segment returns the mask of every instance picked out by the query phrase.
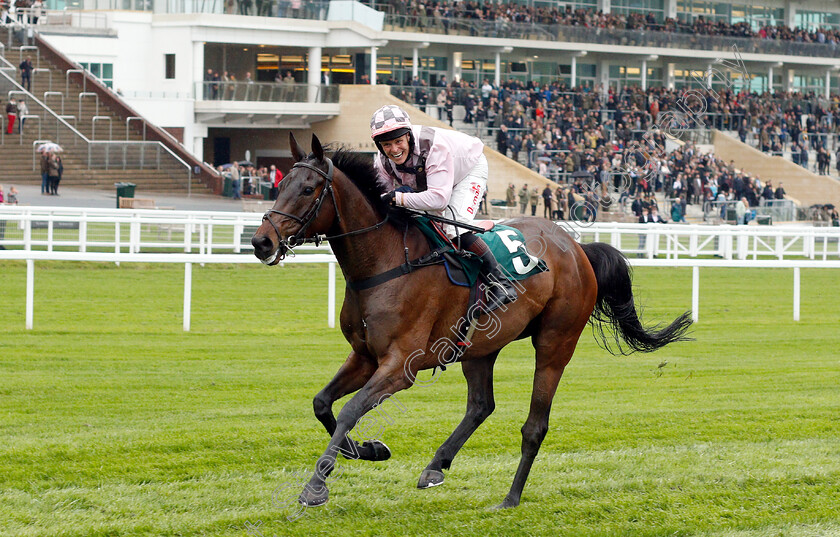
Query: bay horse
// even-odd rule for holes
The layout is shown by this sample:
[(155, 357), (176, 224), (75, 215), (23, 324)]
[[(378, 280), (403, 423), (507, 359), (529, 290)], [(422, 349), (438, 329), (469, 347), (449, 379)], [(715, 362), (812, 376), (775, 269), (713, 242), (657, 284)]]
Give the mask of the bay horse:
[[(357, 290), (351, 285), (385, 273), (430, 250), (427, 241), (416, 227), (391, 218), (388, 206), (379, 198), (383, 194), (369, 156), (339, 149), (328, 159), (317, 136), (312, 136), (312, 153), (307, 156), (290, 132), (290, 144), (295, 164), (280, 184), (276, 201), (252, 238), (255, 254), (266, 265), (276, 265), (293, 246), (325, 234), (348, 284), (340, 316), (340, 327), (352, 350), (334, 377), (314, 398), (314, 413), (331, 437), (313, 475), (298, 499), (304, 507), (320, 505), (328, 501), (327, 477), (335, 466), (337, 453), (367, 460), (386, 460), (391, 451), (378, 438), (360, 444), (348, 434), (369, 411), (416, 382), (418, 372), (448, 363), (441, 356), (440, 341), (452, 341), (451, 327), (459, 326), (468, 305), (469, 289), (450, 285), (441, 265), (427, 267)], [(477, 329), (459, 360), (469, 389), (466, 416), (438, 450), (421, 475), (418, 488), (440, 485), (457, 452), (494, 409), (493, 368), (501, 349), (514, 340), (530, 337), (537, 354), (529, 415), (522, 429), (521, 459), (511, 487), (499, 508), (517, 507), (534, 459), (548, 430), (549, 415), (556, 388), (587, 322), (599, 327), (603, 345), (612, 353), (651, 352), (684, 337), (691, 323), (688, 311), (664, 328), (646, 328), (641, 324), (632, 296), (630, 267), (621, 252), (604, 243), (579, 244), (559, 226), (545, 219), (528, 217), (503, 222), (523, 232), (529, 252), (541, 256), (549, 270), (522, 280), (518, 300), (479, 319), (488, 320)], [(335, 400), (356, 392), (335, 417), (331, 408)], [(608, 342), (602, 326), (611, 327), (617, 348)]]

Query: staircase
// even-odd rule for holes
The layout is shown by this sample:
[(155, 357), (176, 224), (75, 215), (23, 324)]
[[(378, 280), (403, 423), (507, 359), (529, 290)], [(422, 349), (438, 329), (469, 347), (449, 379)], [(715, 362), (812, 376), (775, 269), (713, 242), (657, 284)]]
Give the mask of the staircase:
[[(17, 67), (23, 58), (30, 57), (35, 68), (30, 93), (25, 92), (6, 77), (0, 75), (0, 91), (2, 95), (2, 135), (0, 139), (0, 176), (6, 184), (41, 184), (40, 170), (35, 147), (46, 140), (60, 144), (63, 149), (61, 155), (64, 167), (62, 186), (113, 189), (115, 182), (125, 181), (135, 183), (139, 191), (164, 193), (211, 192), (199, 177), (190, 173), (190, 166), (172, 154), (160, 143), (144, 142), (143, 123), (140, 119), (130, 120), (127, 127), (125, 116), (101, 100), (90, 80), (80, 73), (66, 72), (47, 59), (49, 54), (40, 43), (35, 50), (12, 36), (5, 48), (5, 59), (14, 69), (0, 59), (0, 70), (20, 84), (20, 73)], [(5, 106), (11, 92), (12, 99), (25, 98), (31, 117), (27, 119), (21, 136), (16, 123), (12, 134), (7, 134)], [(108, 143), (88, 143), (69, 126), (91, 141)], [(115, 100), (120, 98), (114, 94), (110, 97)]]

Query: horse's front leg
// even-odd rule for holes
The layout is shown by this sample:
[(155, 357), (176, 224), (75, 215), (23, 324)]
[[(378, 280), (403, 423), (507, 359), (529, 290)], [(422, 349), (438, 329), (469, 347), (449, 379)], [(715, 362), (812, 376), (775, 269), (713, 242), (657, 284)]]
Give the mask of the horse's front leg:
[[(325, 452), (317, 461), (315, 473), (300, 495), (299, 501), (305, 506), (316, 506), (324, 504), (328, 500), (327, 477), (335, 470), (337, 453), (342, 452), (348, 458), (358, 458), (358, 452), (353, 451), (352, 442), (348, 442), (348, 435), (363, 416), (375, 406), (385, 401), (389, 397), (411, 385), (405, 373), (402, 360), (394, 359), (384, 361), (368, 381), (345, 405), (339, 413), (334, 432)], [(351, 446), (349, 452), (343, 451), (347, 445)]]
[[(336, 432), (336, 421), (332, 409), (333, 403), (347, 394), (355, 392), (367, 383), (377, 369), (377, 364), (375, 360), (352, 350), (345, 362), (339, 369), (334, 378), (314, 397), (313, 404), (315, 415), (331, 436)], [(391, 454), (387, 446), (382, 441), (370, 441), (360, 445), (353, 439), (345, 437), (342, 446), (341, 453), (347, 458), (351, 458), (351, 454), (356, 453), (359, 459), (375, 461), (387, 460)]]

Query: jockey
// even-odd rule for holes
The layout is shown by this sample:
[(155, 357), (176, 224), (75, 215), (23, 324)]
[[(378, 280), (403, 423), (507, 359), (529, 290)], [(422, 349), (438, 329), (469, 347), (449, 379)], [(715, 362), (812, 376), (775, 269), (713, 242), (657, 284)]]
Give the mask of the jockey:
[[(455, 131), (424, 126), (412, 126), (408, 114), (397, 105), (386, 105), (375, 112), (371, 121), (371, 136), (379, 151), (374, 160), (379, 182), (389, 191), (382, 197), (391, 204), (450, 218), (458, 222), (469, 223), (473, 221), (486, 188), (488, 175), (488, 165), (483, 152), (483, 143), (477, 138)], [(459, 236), (461, 246), (480, 257), (483, 271), (489, 284), (487, 301), (495, 307), (517, 299), (516, 289), (501, 270), (490, 249), (479, 236), (470, 231)], [(454, 226), (447, 225), (443, 228), (448, 236), (453, 239), (458, 232)]]

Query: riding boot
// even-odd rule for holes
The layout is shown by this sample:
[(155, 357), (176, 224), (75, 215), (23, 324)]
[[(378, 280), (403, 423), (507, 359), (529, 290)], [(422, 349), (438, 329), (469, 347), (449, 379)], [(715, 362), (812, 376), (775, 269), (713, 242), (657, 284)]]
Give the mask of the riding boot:
[(515, 287), (501, 269), (491, 250), (481, 238), (475, 235), (470, 234), (476, 239), (465, 248), (475, 254), (479, 255), (482, 262), (481, 269), (488, 284), (487, 293), (487, 300), (490, 312), (502, 305), (510, 303), (514, 301), (519, 297)]

